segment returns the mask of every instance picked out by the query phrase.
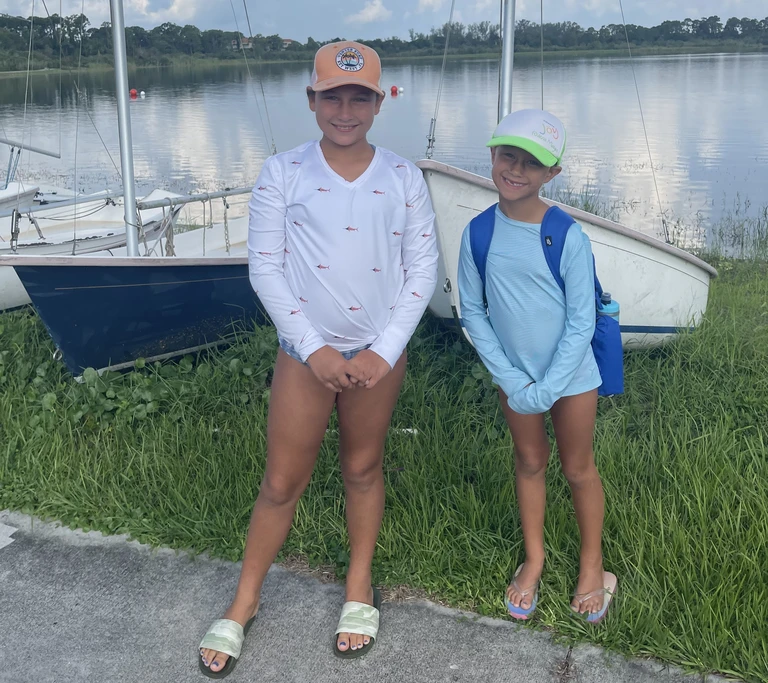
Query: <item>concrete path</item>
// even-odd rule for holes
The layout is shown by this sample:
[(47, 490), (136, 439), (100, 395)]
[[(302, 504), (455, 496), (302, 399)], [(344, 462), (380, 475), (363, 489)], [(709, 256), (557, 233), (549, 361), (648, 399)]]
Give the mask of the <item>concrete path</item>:
[[(106, 537), (99, 533), (74, 531), (17, 513), (0, 511), (0, 681), (11, 683), (178, 683), (206, 681), (197, 668), (197, 644), (210, 623), (227, 605), (237, 581), (240, 565), (141, 545), (122, 536)], [(722, 680), (712, 676), (688, 675), (653, 662), (629, 661), (591, 646), (568, 647), (554, 643), (548, 635), (501, 620), (483, 618), (419, 601), (383, 604), (382, 632), (374, 651), (360, 661), (337, 660), (331, 652), (332, 636), (343, 600), (343, 587), (273, 566), (266, 579), (259, 616), (246, 641), (239, 664), (227, 681), (274, 683), (443, 683), (698, 683)]]

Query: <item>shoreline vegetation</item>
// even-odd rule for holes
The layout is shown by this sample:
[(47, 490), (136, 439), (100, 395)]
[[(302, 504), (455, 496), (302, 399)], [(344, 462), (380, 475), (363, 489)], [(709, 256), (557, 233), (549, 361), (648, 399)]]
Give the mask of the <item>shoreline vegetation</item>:
[[(768, 298), (768, 204), (753, 221), (738, 211), (706, 229), (712, 247), (702, 255), (720, 271), (711, 286), (708, 309), (700, 327), (662, 348), (626, 353), (626, 394), (600, 401), (595, 448), (606, 491), (605, 563), (620, 579), (622, 588), (606, 628), (590, 629), (570, 615), (568, 607), (578, 568), (578, 531), (568, 502), (570, 494), (555, 457), (548, 468), (547, 558), (540, 605), (533, 623), (571, 641), (588, 641), (632, 656), (649, 656), (696, 671), (729, 674), (751, 682), (768, 683), (768, 657), (762, 637), (768, 614), (768, 543)], [(138, 541), (240, 560), (249, 517), (265, 464), (265, 427), (277, 335), (269, 326), (244, 329), (230, 346), (162, 363), (136, 362), (134, 370), (123, 374), (86, 370), (78, 383), (51, 357), (54, 347), (33, 308), (0, 315), (0, 505), (88, 530), (127, 534)], [(387, 504), (373, 567), (375, 584), (408, 591), (485, 615), (504, 618), (503, 591), (523, 552), (517, 511), (511, 443), (490, 377), (462, 336), (426, 316), (409, 345), (409, 370), (386, 447)], [(343, 581), (349, 560), (334, 419), (279, 561), (313, 571), (323, 567)], [(583, 208), (611, 217), (612, 207), (584, 194)]]
[[(722, 44), (690, 45), (683, 47), (641, 47), (632, 49), (632, 57), (722, 54), (761, 54), (768, 51), (768, 46), (749, 44), (738, 44), (723, 42)], [(236, 59), (212, 57), (182, 55), (159, 60), (155, 63), (128, 61), (129, 70), (189, 68), (220, 68), (225, 67), (246, 68), (242, 56), (238, 54)], [(628, 54), (626, 48), (600, 49), (563, 48), (544, 51), (544, 60), (561, 59), (596, 58), (603, 57), (627, 58)], [(479, 53), (449, 53), (448, 60), (499, 60), (500, 51)], [(407, 61), (433, 61), (442, 60), (440, 55), (405, 55), (403, 56), (390, 56), (382, 58), (383, 64)], [(293, 64), (312, 64), (312, 58), (283, 60), (275, 59), (260, 61), (248, 55), (248, 61), (251, 66), (255, 64), (263, 66)], [(30, 70), (30, 75), (52, 75), (61, 72), (70, 73), (76, 71), (76, 66), (61, 67), (53, 66)], [(91, 61), (80, 66), (87, 71), (113, 71), (113, 63), (105, 61)], [(532, 50), (515, 52), (517, 64), (539, 60), (542, 53)], [(0, 78), (23, 77), (28, 73), (25, 69), (14, 71), (0, 71)]]
[[(129, 64), (134, 67), (162, 67), (183, 65), (243, 63), (243, 56), (258, 63), (310, 62), (316, 50), (323, 44), (310, 37), (304, 42), (275, 35), (245, 36), (238, 32), (215, 30), (202, 31), (193, 25), (181, 26), (167, 22), (150, 30), (135, 26), (126, 28), (126, 41)], [(29, 19), (0, 14), (0, 73), (15, 75), (26, 73), (29, 47), (32, 43), (32, 70), (83, 67), (92, 69), (112, 67), (112, 49), (111, 29), (108, 22), (93, 28), (85, 15), (36, 17), (31, 37)], [(639, 55), (688, 54), (715, 52), (762, 52), (768, 50), (768, 19), (732, 18), (722, 21), (717, 15), (704, 18), (668, 21), (652, 28), (629, 24), (627, 30), (633, 53)], [(441, 57), (448, 38), (450, 58), (498, 59), (501, 47), (500, 26), (486, 21), (467, 25), (457, 22), (432, 28), (428, 34), (410, 30), (408, 39), (396, 38), (361, 40), (378, 51), (383, 60), (419, 60)], [(516, 22), (515, 38), (516, 54), (522, 58), (540, 55), (542, 28), (545, 58), (627, 55), (627, 47), (623, 24), (610, 24), (597, 28), (584, 28), (573, 22), (545, 23), (542, 27), (526, 19)]]

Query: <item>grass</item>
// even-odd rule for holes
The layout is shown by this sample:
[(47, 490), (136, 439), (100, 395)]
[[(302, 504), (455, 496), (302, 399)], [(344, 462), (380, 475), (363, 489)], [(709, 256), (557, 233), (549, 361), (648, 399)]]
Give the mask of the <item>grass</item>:
[[(705, 323), (665, 349), (627, 354), (625, 396), (601, 400), (596, 438), (597, 458), (606, 489), (605, 564), (620, 577), (621, 590), (607, 627), (588, 629), (570, 616), (567, 605), (577, 577), (578, 535), (566, 483), (554, 458), (548, 472), (547, 565), (535, 623), (572, 640), (586, 640), (632, 655), (649, 655), (699, 671), (715, 671), (765, 683), (768, 679), (768, 424), (768, 266), (765, 262), (720, 260)], [(228, 349), (161, 365), (143, 366), (125, 375), (85, 373), (83, 383), (76, 383), (51, 359), (52, 345), (34, 312), (22, 311), (0, 317), (0, 506), (54, 518), (74, 527), (129, 534), (140, 541), (240, 559), (251, 508), (264, 467), (266, 414), (276, 339), (272, 329), (256, 329)], [(450, 603), (497, 617), (504, 616), (503, 589), (522, 555), (510, 443), (490, 380), (471, 349), (454, 334), (426, 321), (410, 344), (410, 370), (392, 423), (395, 428), (417, 427), (417, 436), (392, 430), (386, 450), (387, 507), (374, 566), (375, 581), (389, 585), (408, 584)], [(348, 560), (336, 437), (329, 433), (284, 550), (284, 556), (304, 556), (311, 565), (331, 564), (343, 578)]]

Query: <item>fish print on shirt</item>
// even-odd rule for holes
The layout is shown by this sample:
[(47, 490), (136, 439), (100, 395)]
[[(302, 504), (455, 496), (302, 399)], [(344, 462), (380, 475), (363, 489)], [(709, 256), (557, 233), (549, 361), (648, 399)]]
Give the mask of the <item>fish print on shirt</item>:
[[(434, 266), (432, 217), (428, 193), (421, 176), (411, 163), (384, 150), (378, 154), (382, 163), (352, 198), (353, 188), (345, 188), (329, 173), (315, 144), (290, 154), (276, 155), (265, 166), (250, 208), (249, 230), (251, 254), (251, 282), (264, 293), (278, 328), (303, 357), (325, 339), (339, 349), (355, 349), (375, 338), (388, 361), (395, 361), (418, 312), (425, 309), (436, 273), (423, 264)], [(397, 265), (407, 258), (414, 276), (408, 282)], [(330, 261), (341, 252), (348, 253), (343, 262)], [(390, 212), (396, 217), (389, 221), (381, 214)], [(350, 283), (350, 273), (357, 271), (357, 280)], [(395, 240), (394, 244), (386, 238), (387, 229)], [(289, 283), (289, 292), (282, 281), (278, 283), (279, 276)], [(259, 255), (258, 248), (272, 253)], [(354, 211), (346, 210), (352, 200)], [(285, 234), (278, 237), (277, 227)], [(373, 277), (364, 277), (366, 269)]]
[(263, 256), (271, 256), (273, 252), (261, 251), (257, 253)]

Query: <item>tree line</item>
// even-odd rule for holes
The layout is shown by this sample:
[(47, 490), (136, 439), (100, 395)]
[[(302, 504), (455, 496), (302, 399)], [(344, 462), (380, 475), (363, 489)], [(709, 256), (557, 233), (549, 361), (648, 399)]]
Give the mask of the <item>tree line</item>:
[[(126, 28), (126, 41), (129, 60), (138, 65), (171, 63), (180, 56), (196, 58), (242, 59), (242, 52), (260, 60), (308, 60), (322, 44), (310, 37), (305, 42), (277, 35), (245, 37), (242, 33), (215, 29), (203, 31), (192, 25), (181, 26), (167, 22), (149, 30), (136, 26)], [(33, 22), (28, 18), (0, 14), (0, 70), (25, 69), (31, 29), (34, 49), (33, 66), (55, 66), (60, 56), (64, 64), (112, 62), (111, 26), (108, 22), (93, 27), (85, 15), (35, 17)], [(761, 48), (768, 46), (768, 19), (731, 18), (724, 22), (717, 15), (704, 18), (662, 22), (659, 26), (647, 27), (631, 24), (625, 27), (632, 47), (668, 48), (726, 43)], [(432, 28), (428, 34), (411, 30), (407, 40), (396, 37), (362, 41), (376, 49), (383, 57), (440, 55), (449, 39), (449, 52), (456, 54), (497, 53), (501, 44), (500, 26), (491, 22), (485, 21), (471, 24), (457, 22)], [(575, 49), (592, 50), (623, 48), (626, 42), (623, 24), (610, 24), (597, 28), (584, 28), (572, 21), (543, 24), (543, 44), (547, 51)], [(542, 27), (535, 22), (521, 20), (516, 23), (516, 51), (540, 50), (542, 38)]]

